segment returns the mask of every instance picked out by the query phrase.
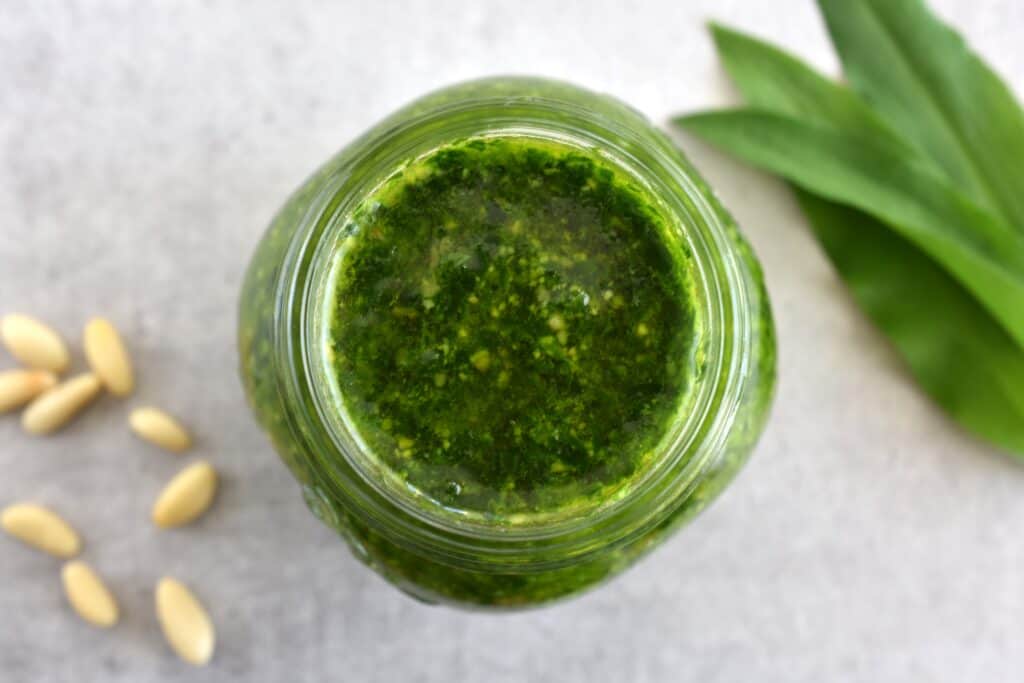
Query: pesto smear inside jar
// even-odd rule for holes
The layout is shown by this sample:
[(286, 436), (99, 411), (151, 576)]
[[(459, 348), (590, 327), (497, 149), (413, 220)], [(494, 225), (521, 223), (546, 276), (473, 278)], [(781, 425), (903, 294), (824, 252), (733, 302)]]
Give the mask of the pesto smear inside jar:
[(325, 298), (324, 354), (341, 415), (368, 455), (363, 466), (429, 513), (458, 515), (500, 525), (526, 525), (583, 516), (627, 496), (652, 472), (694, 394), (702, 325), (686, 242), (647, 189), (624, 170), (592, 150), (561, 142), (513, 135), (475, 138), (440, 147), (404, 165), (365, 198), (344, 220)]

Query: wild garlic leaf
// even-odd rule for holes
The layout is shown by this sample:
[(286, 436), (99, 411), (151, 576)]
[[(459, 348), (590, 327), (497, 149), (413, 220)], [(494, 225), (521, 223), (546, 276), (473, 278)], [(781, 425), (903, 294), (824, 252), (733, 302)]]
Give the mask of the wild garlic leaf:
[(956, 184), (982, 206), (992, 209), (1024, 233), (1024, 113), (1010, 90), (990, 68), (966, 46), (962, 38), (930, 13), (921, 0), (819, 0), (819, 5), (851, 86), (900, 134), (943, 167)]
[[(863, 211), (818, 197), (796, 187), (797, 196), (814, 232), (859, 305), (891, 341), (922, 388), (965, 429), (1011, 452), (1024, 456), (1024, 351), (976, 298), (923, 251), (883, 223)], [(836, 127), (852, 134), (874, 136), (942, 175), (946, 173), (929, 158), (916, 151), (847, 88), (819, 74), (798, 59), (766, 43), (724, 27), (712, 25), (712, 34), (726, 69), (750, 105), (812, 123)]]
[(720, 24), (712, 23), (710, 29), (718, 54), (731, 78), (749, 105), (755, 108), (789, 115), (802, 120), (819, 122), (850, 131), (877, 135), (912, 154), (910, 147), (850, 90), (823, 76), (795, 57), (767, 43)]
[(807, 123), (780, 114), (754, 110), (731, 110), (680, 117), (675, 122), (711, 143), (767, 171), (778, 174), (815, 195), (864, 210), (889, 225), (940, 264), (969, 290), (1020, 346), (1024, 348), (1024, 247), (1024, 241), (1001, 222), (965, 198), (929, 170), (875, 138), (848, 134), (827, 126)]
[(1024, 457), (1024, 351), (977, 303), (971, 295), (931, 259), (886, 226), (864, 212), (826, 200), (797, 189), (797, 198), (817, 237), (860, 306), (893, 343), (918, 382), (939, 405), (968, 430), (1011, 452)]

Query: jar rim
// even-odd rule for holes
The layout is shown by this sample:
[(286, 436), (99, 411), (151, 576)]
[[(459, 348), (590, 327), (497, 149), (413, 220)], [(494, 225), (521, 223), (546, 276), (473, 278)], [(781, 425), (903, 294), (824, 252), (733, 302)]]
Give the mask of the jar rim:
[[(296, 264), (284, 292), (278, 329), (288, 353), (292, 389), (309, 409), (307, 428), (325, 434), (334, 450), (329, 457), (315, 457), (329, 484), (341, 487), (343, 500), (396, 542), (447, 556), (454, 560), (523, 563), (525, 549), (533, 560), (544, 555), (544, 566), (632, 539), (666, 519), (682, 502), (721, 452), (739, 403), (750, 324), (745, 318), (747, 290), (736, 258), (732, 255), (724, 221), (704, 196), (705, 187), (679, 151), (639, 115), (621, 103), (569, 85), (532, 79), (490, 79), (451, 87), (440, 92), (468, 91), (470, 95), (408, 114), (418, 106), (414, 103), (346, 149), (355, 149), (346, 170), (325, 182), (297, 234), (285, 262)], [(689, 249), (703, 317), (708, 381), (699, 382), (686, 422), (679, 425), (652, 472), (628, 495), (589, 514), (537, 525), (508, 526), (437, 514), (407, 498), (393, 495), (364, 465), (353, 450), (361, 445), (340, 429), (337, 396), (326, 396), (321, 353), (322, 301), (331, 271), (338, 222), (419, 147), (421, 155), (453, 140), (488, 135), (523, 135), (543, 137), (595, 149), (638, 182), (674, 216)], [(481, 96), (478, 86), (509, 86), (510, 92)], [(538, 84), (543, 90), (550, 85), (557, 92), (525, 93)], [(424, 146), (424, 136), (440, 138)], [(597, 110), (611, 106), (612, 117)]]

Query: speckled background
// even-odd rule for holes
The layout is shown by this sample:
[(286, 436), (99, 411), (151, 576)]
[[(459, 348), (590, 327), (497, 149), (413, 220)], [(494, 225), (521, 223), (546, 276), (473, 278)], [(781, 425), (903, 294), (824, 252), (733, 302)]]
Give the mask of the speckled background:
[[(0, 307), (38, 314), (75, 341), (88, 315), (105, 313), (124, 329), (141, 372), (139, 391), (127, 404), (106, 398), (54, 439), (33, 439), (21, 434), (15, 417), (0, 418), (0, 504), (28, 497), (52, 505), (76, 523), (87, 541), (84, 556), (108, 578), (122, 604), (125, 619), (110, 633), (82, 624), (62, 601), (56, 561), (0, 537), (0, 682), (27, 681), (537, 681), (1014, 681), (1024, 677), (1024, 542), (1024, 468), (962, 435), (919, 395), (894, 355), (853, 304), (819, 251), (786, 188), (689, 139), (679, 139), (731, 207), (762, 257), (776, 310), (781, 345), (781, 378), (773, 419), (753, 460), (726, 495), (698, 521), (621, 579), (580, 599), (528, 614), (488, 616), (420, 606), (363, 569), (305, 509), (295, 486), (247, 414), (234, 368), (235, 300), (246, 258), (276, 206), (322, 159), (389, 111), (432, 87), (501, 71), (551, 75), (619, 95), (661, 123), (672, 113), (736, 101), (701, 26), (714, 16), (784, 43), (831, 72), (837, 67), (811, 0), (696, 0), (657, 2), (273, 2), (5, 1), (0, 6)], [(146, 518), (152, 497), (183, 461), (133, 441), (124, 424), (130, 405), (154, 401), (185, 417), (200, 445), (188, 458), (210, 457), (223, 471), (224, 486), (214, 511), (193, 528), (156, 534)], [(151, 610), (152, 585), (165, 572), (185, 580), (210, 607), (220, 642), (210, 669), (194, 671), (165, 647)], [(933, 0), (1018, 89), (1024, 92), (1024, 5), (1018, 0)]]

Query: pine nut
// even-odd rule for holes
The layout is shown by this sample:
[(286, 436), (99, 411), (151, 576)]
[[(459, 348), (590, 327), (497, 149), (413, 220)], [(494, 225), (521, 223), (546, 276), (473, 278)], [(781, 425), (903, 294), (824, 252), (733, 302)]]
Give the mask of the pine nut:
[(76, 556), (81, 548), (81, 542), (78, 535), (68, 523), (55, 513), (39, 505), (28, 503), (10, 505), (0, 513), (0, 524), (7, 533), (25, 543), (58, 557), (67, 559)]
[(0, 339), (16, 359), (30, 367), (59, 373), (65, 370), (70, 362), (70, 355), (64, 341), (52, 328), (33, 318), (20, 314), (9, 314), (0, 319)]
[(140, 437), (156, 445), (173, 452), (181, 452), (189, 448), (191, 444), (191, 439), (188, 433), (173, 417), (158, 409), (150, 407), (133, 410), (129, 419), (132, 430)]
[(57, 383), (57, 377), (53, 372), (38, 370), (8, 370), (0, 373), (0, 414), (7, 412), (21, 406), (42, 393), (54, 387)]
[(121, 337), (111, 322), (102, 318), (94, 318), (87, 323), (84, 332), (84, 351), (89, 364), (93, 371), (100, 379), (109, 392), (118, 396), (125, 396), (131, 393), (134, 387), (133, 367), (129, 356)]
[(169, 482), (159, 496), (152, 510), (152, 519), (157, 526), (163, 528), (177, 527), (190, 523), (202, 515), (209, 507), (214, 497), (217, 486), (217, 472), (208, 462), (202, 461), (186, 467)]
[(187, 662), (199, 666), (204, 665), (209, 662), (213, 654), (215, 645), (215, 635), (213, 626), (209, 616), (204, 607), (185, 585), (173, 578), (165, 577), (157, 583), (155, 599), (157, 615), (166, 639), (177, 655)]
[(66, 563), (62, 570), (62, 581), (68, 601), (81, 618), (90, 623), (103, 628), (108, 628), (116, 624), (119, 618), (119, 610), (115, 598), (99, 576), (84, 562), (76, 560)]
[(29, 433), (39, 435), (47, 434), (55, 431), (69, 421), (99, 394), (102, 385), (98, 378), (89, 372), (68, 380), (45, 392), (29, 404), (22, 417), (22, 426)]

